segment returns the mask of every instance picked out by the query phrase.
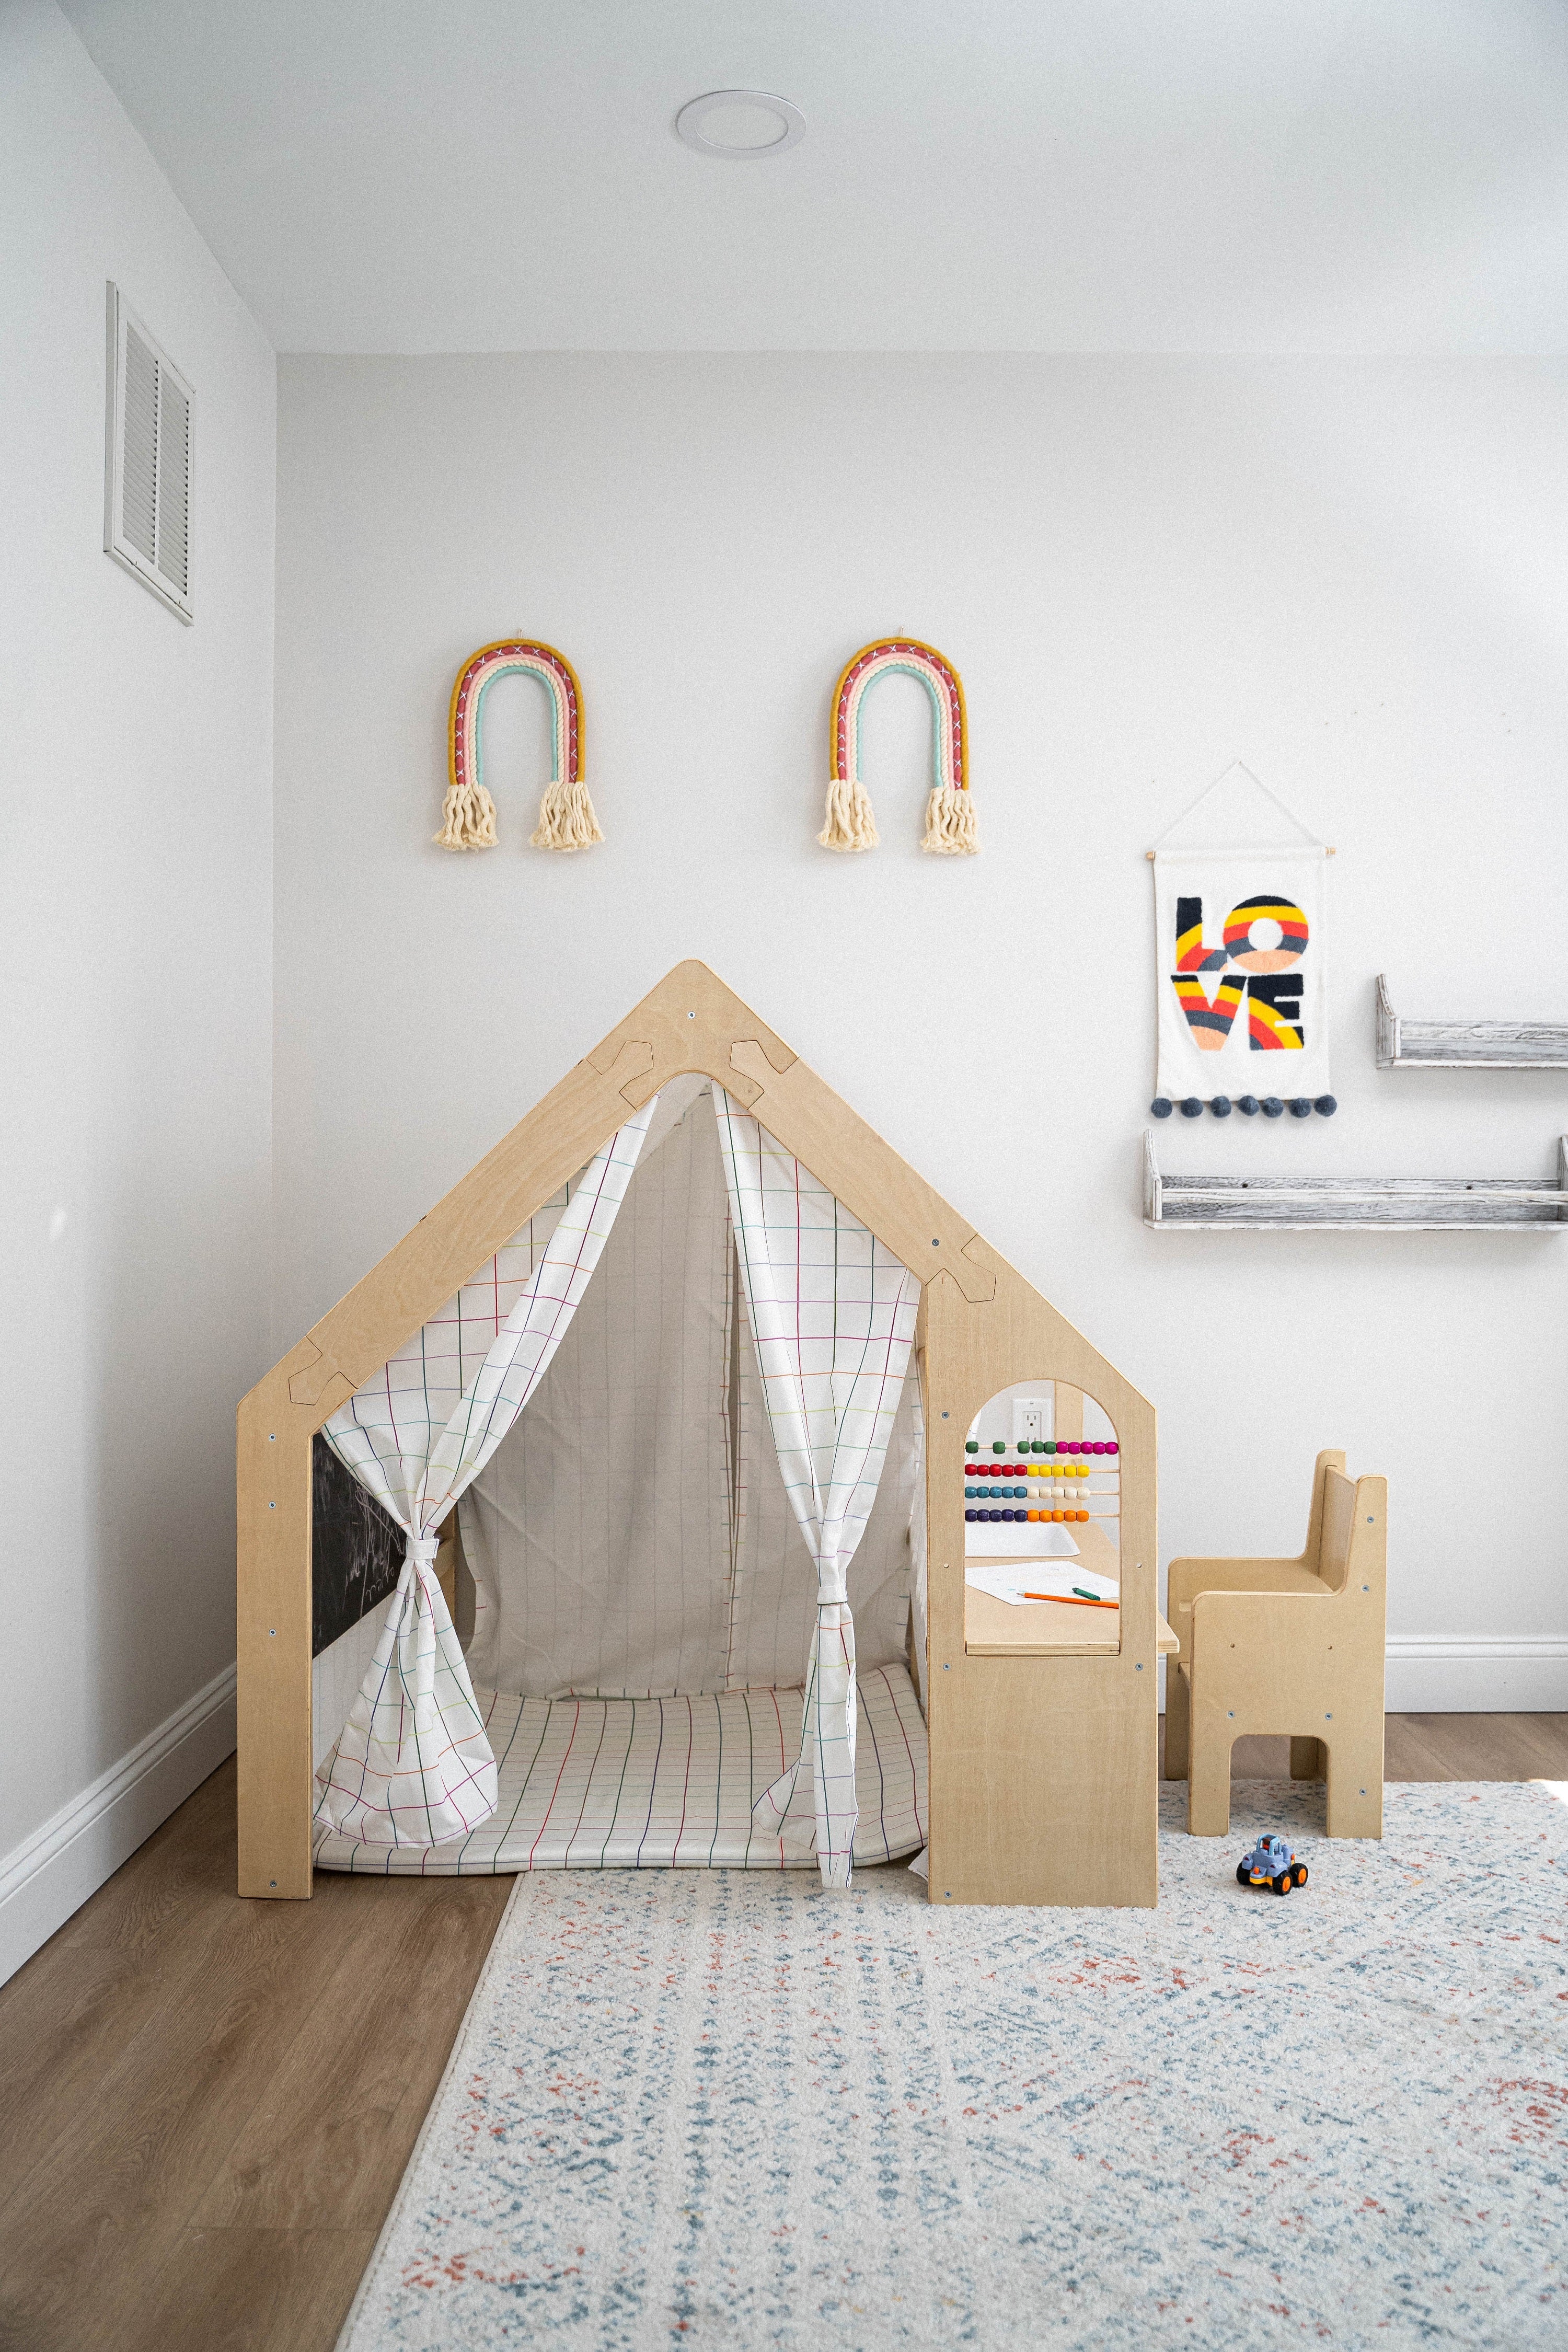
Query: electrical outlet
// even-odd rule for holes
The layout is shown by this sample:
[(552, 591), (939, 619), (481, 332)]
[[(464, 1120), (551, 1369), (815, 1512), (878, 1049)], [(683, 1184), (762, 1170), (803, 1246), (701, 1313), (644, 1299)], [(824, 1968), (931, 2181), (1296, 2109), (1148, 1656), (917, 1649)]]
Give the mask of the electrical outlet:
[(1012, 1404), (1013, 1423), (1012, 1438), (1015, 1444), (1048, 1440), (1053, 1433), (1054, 1415), (1054, 1398), (1014, 1398)]

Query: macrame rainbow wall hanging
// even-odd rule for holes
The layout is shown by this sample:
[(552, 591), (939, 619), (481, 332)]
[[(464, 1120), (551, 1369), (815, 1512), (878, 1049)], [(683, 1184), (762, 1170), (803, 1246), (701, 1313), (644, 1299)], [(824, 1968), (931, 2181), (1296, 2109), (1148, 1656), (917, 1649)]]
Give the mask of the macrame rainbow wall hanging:
[(831, 727), (832, 777), (827, 793), (826, 826), (817, 840), (826, 847), (847, 852), (877, 846), (879, 837), (870, 802), (859, 774), (859, 721), (864, 695), (878, 679), (895, 670), (919, 677), (932, 703), (934, 784), (928, 800), (924, 851), (941, 855), (971, 855), (978, 850), (973, 805), (969, 788), (966, 709), (962, 683), (952, 665), (931, 646), (900, 635), (865, 646), (844, 668), (835, 694)]
[(582, 772), (582, 707), (580, 685), (570, 663), (555, 649), (540, 642), (509, 639), (482, 646), (460, 668), (453, 689), (449, 718), (449, 779), (437, 845), (457, 851), (497, 846), (494, 803), (481, 779), (480, 719), (484, 698), (498, 677), (520, 670), (542, 679), (552, 698), (553, 749), (552, 779), (542, 800), (539, 823), (530, 845), (543, 849), (568, 851), (593, 845), (604, 840)]

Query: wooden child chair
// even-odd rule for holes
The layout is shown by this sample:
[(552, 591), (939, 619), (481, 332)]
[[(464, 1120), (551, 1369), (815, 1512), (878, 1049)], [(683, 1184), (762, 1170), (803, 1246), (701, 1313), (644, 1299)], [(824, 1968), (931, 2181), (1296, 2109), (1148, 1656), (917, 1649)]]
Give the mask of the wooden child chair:
[(1331, 1836), (1382, 1836), (1385, 1634), (1386, 1479), (1345, 1476), (1343, 1451), (1323, 1451), (1317, 1457), (1307, 1543), (1297, 1560), (1182, 1558), (1169, 1566), (1168, 1610), (1180, 1646), (1168, 1672), (1164, 1775), (1189, 1780), (1188, 1829), (1194, 1835), (1228, 1834), (1231, 1747), (1246, 1733), (1289, 1734), (1292, 1779), (1327, 1778), (1327, 1833)]

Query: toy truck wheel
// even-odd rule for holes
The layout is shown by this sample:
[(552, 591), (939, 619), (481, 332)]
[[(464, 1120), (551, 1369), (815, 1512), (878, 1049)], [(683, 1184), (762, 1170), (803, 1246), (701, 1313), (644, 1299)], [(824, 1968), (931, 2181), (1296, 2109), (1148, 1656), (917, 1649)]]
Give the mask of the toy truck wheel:
[(1237, 1878), (1238, 1885), (1245, 1886), (1248, 1884), (1248, 1878), (1249, 1874), (1245, 1864), (1238, 1864), (1237, 1871)]
[(1308, 1881), (1309, 1873), (1306, 1865), (1298, 1864), (1295, 1874), (1295, 1882), (1298, 1888), (1304, 1887)]
[(1282, 1897), (1288, 1894), (1291, 1885), (1291, 1874), (1287, 1872), (1273, 1878), (1270, 1883), (1276, 1895)]

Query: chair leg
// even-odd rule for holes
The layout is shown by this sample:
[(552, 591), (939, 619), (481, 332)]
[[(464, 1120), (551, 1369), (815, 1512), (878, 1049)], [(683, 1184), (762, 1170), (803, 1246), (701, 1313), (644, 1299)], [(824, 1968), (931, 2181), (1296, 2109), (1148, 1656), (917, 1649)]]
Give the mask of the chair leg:
[(1166, 1661), (1166, 1686), (1163, 1777), (1170, 1780), (1188, 1778), (1190, 1748), (1190, 1690), (1185, 1677), (1179, 1672), (1177, 1661), (1173, 1656)]
[(1324, 1766), (1321, 1742), (1315, 1738), (1292, 1738), (1290, 1741), (1289, 1770), (1292, 1780), (1316, 1780), (1323, 1777)]
[(1380, 1717), (1373, 1730), (1363, 1733), (1347, 1732), (1343, 1738), (1327, 1744), (1326, 1830), (1329, 1837), (1379, 1838), (1383, 1835), (1384, 1727)]
[(1188, 1832), (1194, 1836), (1227, 1836), (1230, 1827), (1231, 1741), (1221, 1730), (1206, 1728), (1200, 1716), (1195, 1725), (1189, 1762)]

